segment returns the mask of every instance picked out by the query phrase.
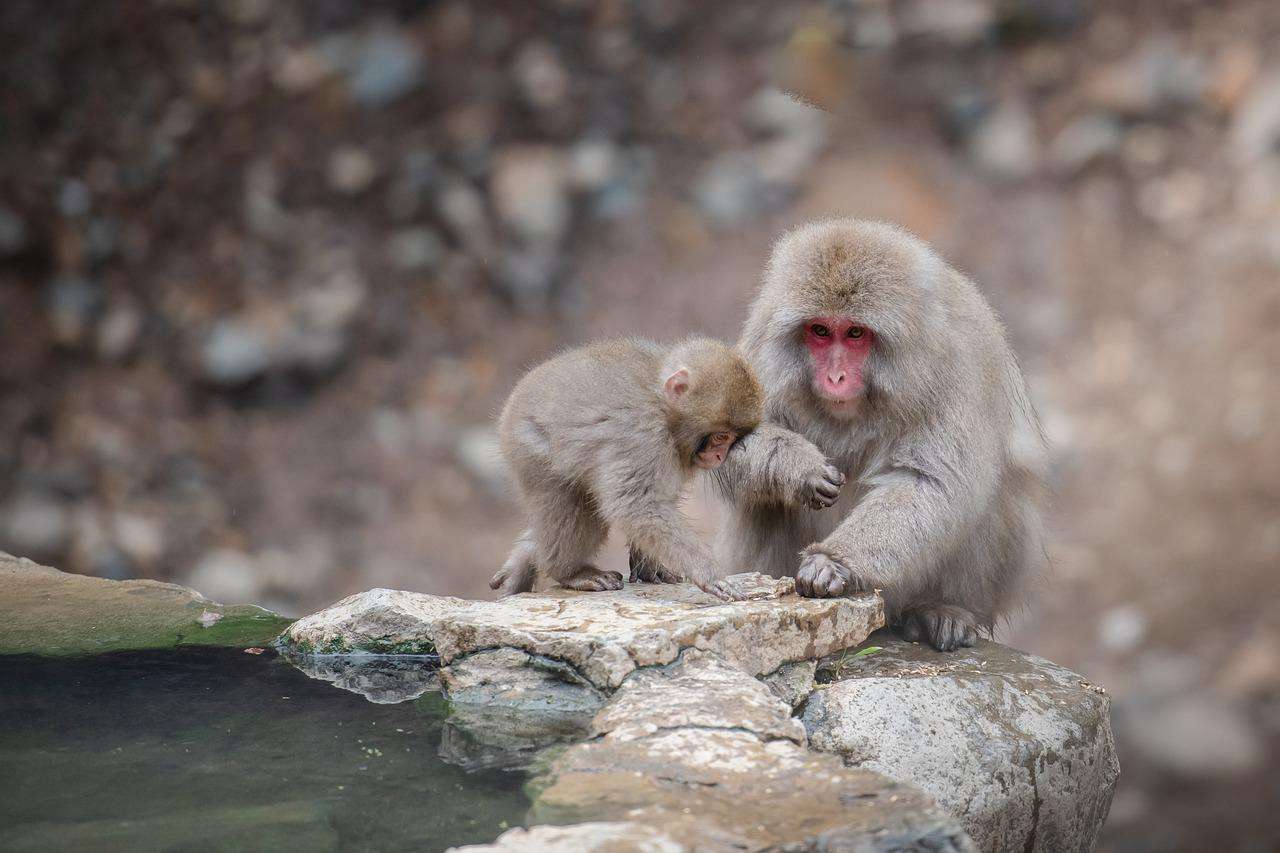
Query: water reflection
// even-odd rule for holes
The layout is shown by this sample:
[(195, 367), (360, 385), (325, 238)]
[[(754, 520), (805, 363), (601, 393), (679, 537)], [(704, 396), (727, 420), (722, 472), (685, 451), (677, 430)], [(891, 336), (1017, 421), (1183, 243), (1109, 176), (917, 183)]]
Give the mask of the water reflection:
[[(452, 845), (491, 840), (507, 825), (522, 824), (528, 807), (523, 774), (479, 769), (470, 773), (439, 758), (446, 709), (437, 692), (420, 693), (415, 701), (379, 705), (310, 677), (269, 653), (257, 657), (235, 651), (202, 649), (62, 659), (0, 656), (0, 848), (6, 851), (130, 849), (441, 850)], [(384, 701), (397, 692), (407, 697), (426, 682), (393, 681), (398, 668), (363, 668), (334, 680), (365, 685)]]

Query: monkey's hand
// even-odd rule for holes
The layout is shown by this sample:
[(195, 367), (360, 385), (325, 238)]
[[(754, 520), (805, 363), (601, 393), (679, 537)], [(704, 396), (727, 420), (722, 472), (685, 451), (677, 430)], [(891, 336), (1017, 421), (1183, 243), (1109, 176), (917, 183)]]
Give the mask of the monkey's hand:
[(735, 585), (732, 581), (725, 579), (716, 579), (702, 582), (695, 581), (696, 585), (703, 591), (725, 602), (739, 601), (748, 599), (746, 593)]
[(724, 602), (747, 600), (748, 596), (748, 591), (734, 582), (732, 578), (721, 577), (718, 572), (709, 571), (704, 573), (698, 573), (688, 579), (704, 592)]
[(778, 472), (783, 480), (791, 479), (791, 500), (794, 505), (806, 506), (815, 510), (828, 508), (835, 503), (845, 482), (845, 476), (833, 465), (829, 463), (821, 451), (811, 443), (797, 436), (795, 441), (790, 442), (785, 448), (786, 459), (778, 459)]
[(835, 503), (845, 482), (845, 476), (834, 466), (823, 461), (821, 467), (814, 470), (804, 476), (796, 502), (815, 510), (826, 509)]
[(857, 578), (852, 570), (828, 554), (818, 551), (811, 551), (803, 556), (796, 577), (796, 592), (803, 597), (824, 598), (837, 597), (868, 589), (866, 585)]

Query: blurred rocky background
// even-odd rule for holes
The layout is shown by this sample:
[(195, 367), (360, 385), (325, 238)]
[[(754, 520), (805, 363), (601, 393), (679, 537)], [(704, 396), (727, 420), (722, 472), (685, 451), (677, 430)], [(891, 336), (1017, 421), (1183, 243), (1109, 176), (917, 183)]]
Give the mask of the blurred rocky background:
[(296, 615), (373, 585), (478, 596), (521, 524), (492, 444), (491, 417), (522, 369), (563, 345), (606, 333), (671, 337), (694, 329), (733, 338), (773, 237), (792, 223), (832, 213), (889, 218), (915, 230), (980, 281), (1007, 321), (1055, 448), (1054, 567), (1001, 638), (1084, 672), (1113, 692), (1124, 773), (1104, 845), (1113, 851), (1276, 850), (1280, 837), (1280, 392), (1280, 6), (1271, 1), (877, 0), (706, 3), (653, 0), (442, 2), (331, 0), (6, 0), (0, 17), (0, 548), (90, 575), (174, 579), (225, 601), (255, 601)]

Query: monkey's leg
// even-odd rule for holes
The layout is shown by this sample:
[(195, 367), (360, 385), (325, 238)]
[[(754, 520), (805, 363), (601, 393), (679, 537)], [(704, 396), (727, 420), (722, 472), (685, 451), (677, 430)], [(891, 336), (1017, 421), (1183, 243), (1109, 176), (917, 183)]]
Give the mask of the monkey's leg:
[(684, 579), (677, 574), (667, 569), (657, 560), (647, 555), (634, 545), (628, 545), (629, 554), (630, 582), (663, 583), (681, 583)]
[(534, 532), (532, 528), (524, 531), (516, 541), (505, 563), (489, 581), (490, 588), (499, 591), (503, 596), (532, 590), (536, 577), (536, 545), (534, 539)]
[[(699, 540), (678, 508), (677, 495), (666, 501), (648, 494), (628, 493), (624, 495), (613, 494), (606, 499), (604, 511), (608, 519), (621, 527), (630, 543), (649, 558), (665, 566), (713, 596), (725, 601), (737, 599), (735, 592), (721, 579), (719, 569), (712, 556)], [(630, 482), (625, 478), (619, 478), (617, 482)]]
[(937, 650), (947, 652), (963, 647), (973, 647), (977, 636), (977, 622), (973, 614), (961, 607), (942, 604), (928, 604), (914, 607), (904, 612), (897, 621), (896, 628), (907, 641), (914, 642), (925, 640)]
[(590, 563), (607, 536), (608, 528), (585, 494), (571, 489), (550, 489), (540, 495), (531, 496), (536, 516), (534, 531), (538, 564), (551, 578), (567, 588), (588, 591), (618, 590), (622, 588), (623, 578), (619, 572), (600, 570)]

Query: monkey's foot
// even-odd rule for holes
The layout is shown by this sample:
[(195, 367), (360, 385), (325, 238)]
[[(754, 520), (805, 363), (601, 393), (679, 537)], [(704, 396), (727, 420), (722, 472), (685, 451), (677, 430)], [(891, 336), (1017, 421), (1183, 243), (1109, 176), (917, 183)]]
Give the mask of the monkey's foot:
[(803, 597), (823, 598), (838, 597), (862, 590), (865, 586), (853, 577), (853, 573), (844, 565), (824, 553), (817, 552), (804, 555), (796, 576), (796, 592)]
[(960, 607), (948, 605), (925, 605), (902, 613), (897, 629), (904, 639), (910, 642), (926, 641), (937, 650), (947, 652), (963, 647), (974, 646), (977, 635), (976, 620), (972, 613)]
[(602, 571), (592, 565), (583, 565), (574, 574), (560, 581), (561, 585), (567, 588), (582, 591), (595, 591), (618, 590), (622, 589), (623, 583), (623, 576), (617, 571)]
[(679, 574), (669, 570), (659, 562), (631, 546), (629, 552), (630, 582), (661, 583), (673, 584), (682, 582), (683, 578)]

